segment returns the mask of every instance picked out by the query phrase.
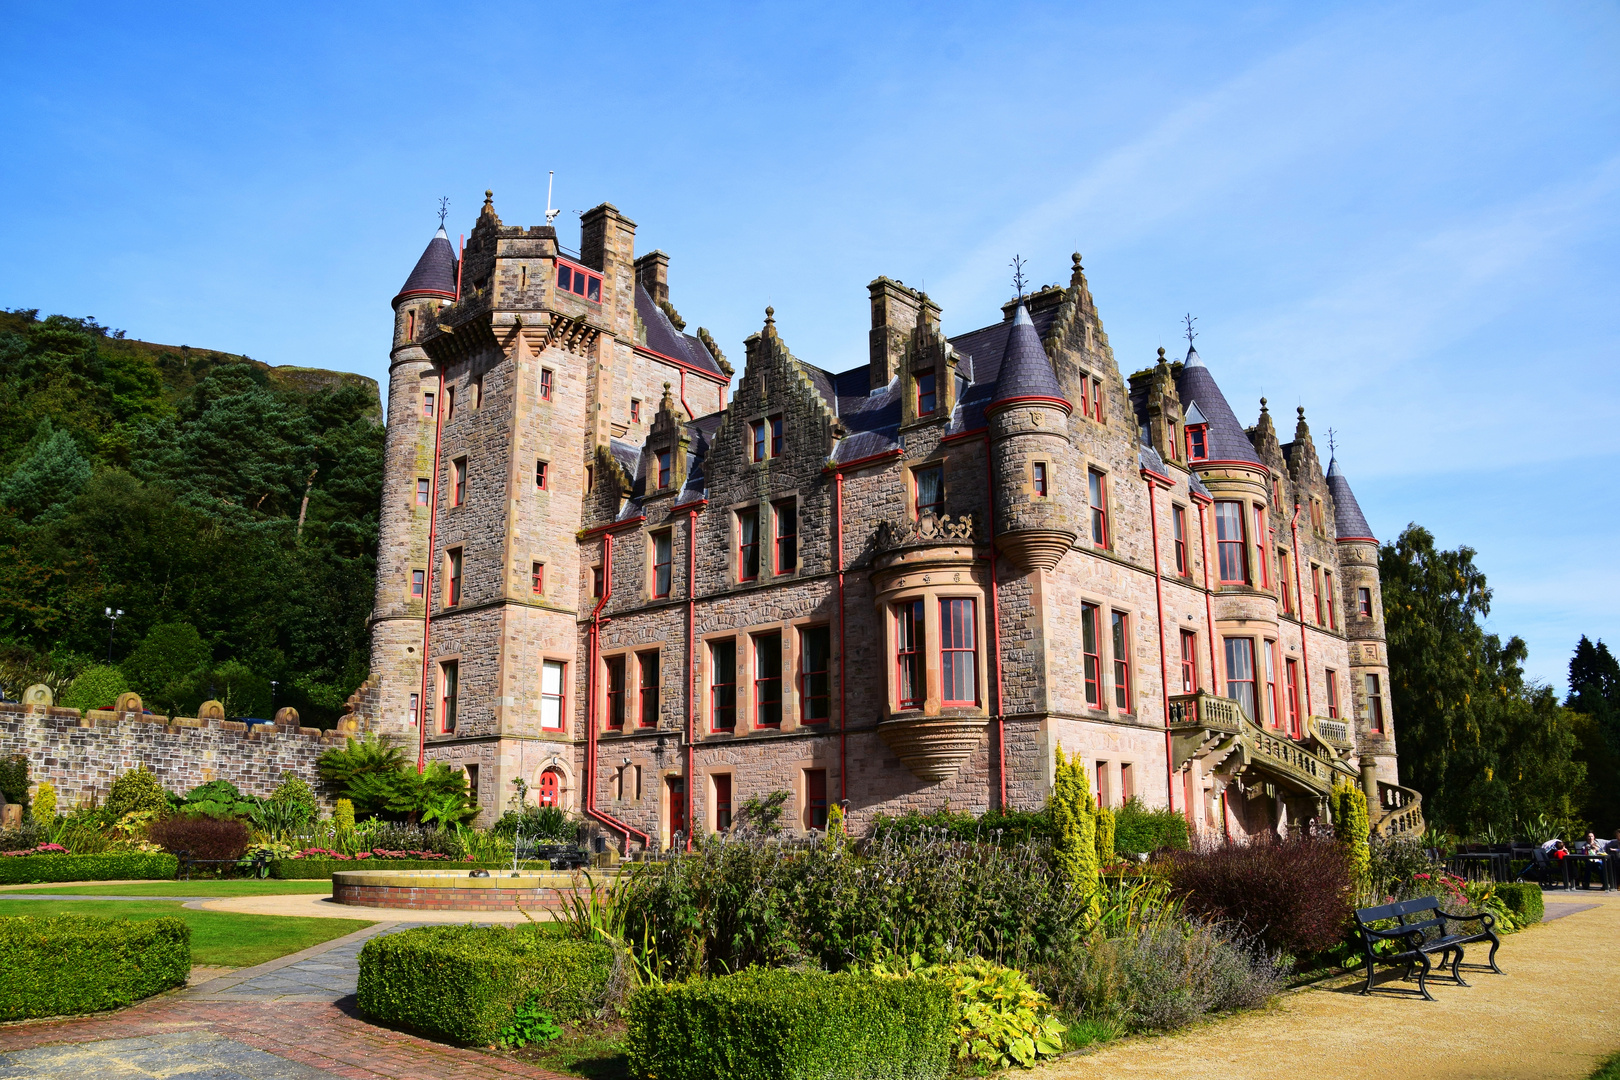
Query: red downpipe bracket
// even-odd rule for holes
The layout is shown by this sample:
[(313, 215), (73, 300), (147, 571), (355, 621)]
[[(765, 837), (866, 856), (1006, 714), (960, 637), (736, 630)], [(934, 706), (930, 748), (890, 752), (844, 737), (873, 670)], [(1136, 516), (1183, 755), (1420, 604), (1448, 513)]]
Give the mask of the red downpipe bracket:
[[(1306, 702), (1306, 716), (1312, 715), (1312, 706), (1306, 625), (1300, 576), (1301, 554), (1297, 531), (1297, 523), (1301, 508), (1297, 501), (1290, 524), (1293, 547), (1297, 605), (1300, 627), (1300, 638)], [(1299, 723), (1291, 733), (1296, 737), (1303, 728), (1303, 724)]]
[(990, 433), (986, 428), (984, 435), (988, 481), (987, 494), (987, 523), (989, 542), (990, 623), (996, 675), (996, 718), (998, 753), (999, 793), (999, 808), (1004, 811), (1008, 810), (1006, 770), (1004, 705), (999, 620), (998, 587), (995, 548), (994, 483), (993, 456)]
[(585, 790), (585, 814), (624, 834), (627, 854), (630, 837), (639, 836), (645, 848), (651, 847), (650, 836), (595, 807), (597, 750), (596, 727), (597, 669), (599, 660), (601, 613), (612, 592), (612, 557), (613, 535), (609, 532), (603, 535), (602, 563), (603, 571), (603, 592), (591, 614), (589, 637), (587, 684), (587, 736)]
[(434, 464), (429, 496), (430, 522), (427, 563), (424, 578), (424, 623), (422, 649), (421, 681), (416, 719), (419, 730), (419, 751), (417, 768), (419, 775), (425, 771), (425, 737), (428, 708), (427, 690), (431, 633), (431, 612), (434, 595), (434, 581), (437, 503), (443, 413), (444, 409), (444, 370), (441, 365), (435, 391), (435, 419)]
[(1173, 750), (1169, 701), (1170, 692), (1165, 643), (1165, 621), (1160, 550), (1156, 511), (1156, 486), (1154, 478), (1144, 470), (1143, 477), (1146, 482), (1150, 508), (1158, 623), (1158, 633), (1166, 746), (1167, 808), (1174, 811), (1174, 789)]

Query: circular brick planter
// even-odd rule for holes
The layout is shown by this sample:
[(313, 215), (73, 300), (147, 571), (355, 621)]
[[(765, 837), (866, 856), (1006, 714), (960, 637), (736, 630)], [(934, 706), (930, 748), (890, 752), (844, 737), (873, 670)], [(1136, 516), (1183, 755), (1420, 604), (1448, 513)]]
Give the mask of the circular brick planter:
[[(583, 875), (566, 872), (521, 872), (514, 877), (510, 871), (489, 870), (489, 877), (471, 877), (467, 871), (366, 869), (333, 873), (333, 901), (342, 904), (367, 907), (424, 910), (490, 911), (523, 909), (529, 911), (562, 909), (576, 890), (588, 891), (589, 884)], [(613, 873), (598, 870), (591, 875), (598, 883)]]

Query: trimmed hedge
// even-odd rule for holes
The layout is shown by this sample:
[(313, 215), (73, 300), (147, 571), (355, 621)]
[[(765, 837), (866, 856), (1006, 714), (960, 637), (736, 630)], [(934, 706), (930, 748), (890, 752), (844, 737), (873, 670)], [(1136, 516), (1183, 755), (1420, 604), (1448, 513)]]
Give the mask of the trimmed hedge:
[(564, 939), (556, 925), (522, 925), (514, 927), (432, 926), (377, 937), (367, 941), (359, 956), (358, 1006), (367, 1016), (461, 1045), (487, 1045), (495, 1043), (519, 1006), (532, 999), (559, 1021), (591, 1016), (601, 1008), (615, 962), (613, 949), (605, 944)]
[(448, 872), (466, 872), (475, 869), (497, 870), (510, 868), (510, 863), (470, 862), (451, 860), (426, 860), (396, 859), (332, 860), (312, 859), (281, 859), (268, 861), (268, 874), (271, 878), (289, 880), (308, 880), (331, 879), (333, 873), (339, 871), (379, 870), (381, 871), (442, 869)]
[(942, 982), (916, 977), (893, 979), (864, 974), (753, 968), (736, 975), (642, 989), (632, 997), (625, 1010), (629, 1026), (626, 1051), (631, 1075), (673, 1080), (887, 1080), (934, 1080), (948, 1074), (955, 1010), (950, 989)]
[(1535, 882), (1496, 884), (1493, 889), (1494, 895), (1525, 925), (1540, 923), (1545, 913), (1543, 892), (1540, 884)]
[(1138, 797), (1133, 797), (1115, 811), (1115, 851), (1119, 856), (1132, 857), (1142, 854), (1151, 854), (1160, 850), (1185, 851), (1190, 849), (1186, 818), (1179, 812), (1167, 809), (1148, 810)]
[(101, 1011), (124, 1007), (138, 1000), (185, 983), (191, 968), (190, 929), (182, 920), (170, 917), (137, 921), (93, 916), (64, 915), (50, 918), (18, 917), (0, 920), (0, 1020), (7, 1021)]
[(30, 855), (0, 858), (0, 884), (122, 880), (172, 880), (177, 877), (178, 857), (167, 853), (127, 853)]

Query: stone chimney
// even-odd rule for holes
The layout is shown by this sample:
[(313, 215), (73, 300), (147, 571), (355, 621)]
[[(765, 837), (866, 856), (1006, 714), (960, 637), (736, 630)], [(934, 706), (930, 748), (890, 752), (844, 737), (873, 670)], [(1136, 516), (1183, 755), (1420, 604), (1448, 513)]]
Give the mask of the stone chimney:
[(869, 337), (869, 388), (874, 390), (886, 386), (899, 371), (914, 331), (922, 324), (937, 330), (941, 310), (923, 294), (891, 279), (880, 277), (869, 284), (872, 313), (872, 327)]
[(669, 256), (660, 250), (654, 250), (636, 259), (634, 263), (636, 283), (646, 291), (655, 304), (662, 305), (669, 301), (668, 274)]

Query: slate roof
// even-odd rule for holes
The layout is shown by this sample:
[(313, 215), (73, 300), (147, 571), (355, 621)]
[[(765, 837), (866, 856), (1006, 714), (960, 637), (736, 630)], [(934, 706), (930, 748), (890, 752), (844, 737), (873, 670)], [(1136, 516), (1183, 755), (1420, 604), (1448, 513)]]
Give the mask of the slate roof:
[(1326, 475), (1326, 482), (1334, 499), (1336, 536), (1339, 540), (1356, 539), (1376, 539), (1346, 479), (1340, 470), (1334, 457), (1330, 462)]
[(1190, 346), (1184, 363), (1177, 377), (1177, 391), (1185, 411), (1190, 413), (1194, 405), (1207, 423), (1207, 450), (1209, 459), (1220, 461), (1240, 461), (1263, 464), (1240, 423), (1221, 392), (1212, 375), (1194, 348)]
[(1020, 299), (1007, 334), (991, 401), (992, 404), (1020, 398), (1035, 397), (1063, 398), (1053, 367), (1025, 305)]
[(681, 361), (693, 367), (724, 378), (717, 362), (698, 337), (680, 332), (642, 286), (638, 283), (635, 290), (636, 311), (646, 329), (646, 348)]
[(442, 225), (431, 239), (394, 301), (413, 295), (440, 295), (454, 300), (456, 293), (456, 259), (455, 252)]

